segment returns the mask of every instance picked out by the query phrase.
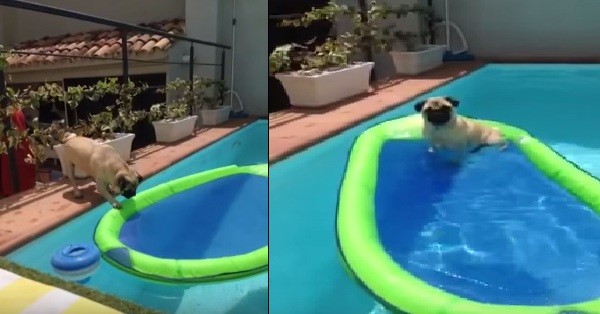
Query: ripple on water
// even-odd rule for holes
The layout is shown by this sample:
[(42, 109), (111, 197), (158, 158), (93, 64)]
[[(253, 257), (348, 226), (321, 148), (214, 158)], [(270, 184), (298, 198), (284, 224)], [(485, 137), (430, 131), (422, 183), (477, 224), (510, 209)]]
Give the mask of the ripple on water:
[[(600, 252), (600, 219), (596, 214), (534, 168), (515, 148), (501, 154), (494, 150), (486, 149), (475, 155), (459, 171), (439, 169), (445, 164), (429, 162), (426, 156), (409, 167), (392, 165), (403, 160), (380, 159), (380, 185), (382, 175), (391, 176), (395, 187), (412, 186), (420, 190), (430, 189), (428, 194), (420, 193), (421, 199), (414, 199), (414, 194), (403, 194), (392, 204), (385, 204), (376, 200), (378, 221), (398, 221), (398, 223), (379, 226), (382, 242), (390, 255), (408, 271), (429, 283), (450, 292), (480, 302), (539, 305), (572, 303), (600, 297), (600, 263), (598, 259)], [(419, 154), (409, 150), (419, 148), (403, 147), (403, 155), (413, 159)], [(388, 187), (383, 193), (394, 193), (393, 188)], [(395, 241), (405, 241), (401, 245)]]

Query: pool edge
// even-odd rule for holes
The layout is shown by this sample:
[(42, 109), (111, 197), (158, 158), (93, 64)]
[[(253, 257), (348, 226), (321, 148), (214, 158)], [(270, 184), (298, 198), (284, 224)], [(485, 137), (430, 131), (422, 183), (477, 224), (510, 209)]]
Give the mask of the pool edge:
[[(53, 230), (103, 204), (105, 201), (101, 196), (94, 193), (92, 199), (87, 201), (83, 207), (71, 210), (59, 218), (41, 226), (36, 230), (26, 229), (29, 231), (6, 241), (0, 241), (0, 256), (6, 256), (23, 246), (47, 234)], [(193, 147), (193, 149), (183, 154), (172, 159), (163, 167), (159, 166), (142, 174), (145, 178), (149, 178), (172, 166), (202, 149), (205, 149), (254, 124), (261, 121), (261, 119), (251, 118), (246, 119), (230, 120), (229, 125), (225, 125), (218, 128), (210, 128), (210, 130), (215, 129), (222, 129), (228, 126), (233, 127), (225, 133), (215, 137), (210, 140)], [(27, 206), (33, 207), (34, 205), (26, 204), (0, 214), (2, 216), (18, 210), (23, 211), (27, 210)], [(69, 190), (70, 188), (67, 184), (63, 182), (66, 186), (44, 196), (44, 198), (57, 194), (64, 194), (64, 189)], [(196, 133), (187, 139), (174, 143), (178, 145), (197, 138), (198, 138), (200, 133)], [(19, 199), (23, 197), (23, 192), (2, 200), (15, 198)], [(138, 158), (135, 162), (142, 160), (155, 152)], [(83, 185), (79, 188), (85, 188), (90, 186), (89, 182)], [(25, 193), (37, 193), (36, 189), (24, 192)], [(73, 201), (60, 197), (70, 204)], [(172, 144), (170, 145), (161, 145), (167, 147), (177, 147)], [(80, 202), (75, 204), (81, 206)]]
[[(378, 109), (356, 118), (344, 124), (339, 124), (324, 132), (297, 145), (286, 144), (288, 148), (279, 153), (275, 153), (273, 156), (269, 155), (269, 166), (274, 165), (308, 149), (330, 138), (335, 136), (371, 119), (396, 109), (436, 89), (447, 85), (467, 77), (479, 71), (490, 63), (478, 61), (469, 61), (467, 62), (453, 63), (450, 65), (446, 64), (439, 68), (414, 76), (400, 77), (401, 81), (394, 85), (382, 87), (382, 90), (414, 80), (415, 81), (426, 79), (436, 78), (444, 71), (454, 71), (451, 77), (440, 82), (435, 82), (423, 89), (411, 93), (398, 101), (384, 104)], [(356, 99), (356, 97), (347, 100), (343, 100), (339, 103), (329, 105), (325, 107), (326, 112), (316, 115), (316, 119), (323, 121), (323, 117), (341, 105), (346, 105), (361, 101), (367, 101), (372, 100), (373, 103), (380, 103), (375, 97), (376, 93)], [(273, 126), (269, 125), (269, 145), (271, 150), (271, 143), (276, 141), (274, 134), (278, 133), (279, 126)], [(291, 113), (304, 112), (309, 116), (312, 112), (319, 113), (312, 109), (299, 109), (295, 108), (286, 110)], [(305, 121), (304, 125), (309, 124), (313, 125), (319, 123), (306, 123)], [(455, 64), (461, 64), (463, 67), (455, 66)], [(399, 89), (409, 89), (409, 87), (402, 87)], [(281, 113), (284, 111), (272, 114)]]

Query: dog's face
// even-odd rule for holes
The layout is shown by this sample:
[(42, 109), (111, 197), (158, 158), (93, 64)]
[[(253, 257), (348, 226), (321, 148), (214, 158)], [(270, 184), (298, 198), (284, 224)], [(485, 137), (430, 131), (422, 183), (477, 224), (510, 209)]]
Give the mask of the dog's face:
[(425, 122), (435, 126), (441, 126), (446, 124), (452, 121), (456, 118), (455, 108), (459, 106), (459, 101), (451, 97), (433, 97), (424, 101), (418, 102), (414, 107), (417, 112), (420, 112)]
[(128, 199), (134, 197), (136, 194), (138, 185), (143, 181), (143, 177), (133, 170), (126, 173), (119, 173), (116, 178), (117, 182), (117, 186), (114, 192), (123, 196)]

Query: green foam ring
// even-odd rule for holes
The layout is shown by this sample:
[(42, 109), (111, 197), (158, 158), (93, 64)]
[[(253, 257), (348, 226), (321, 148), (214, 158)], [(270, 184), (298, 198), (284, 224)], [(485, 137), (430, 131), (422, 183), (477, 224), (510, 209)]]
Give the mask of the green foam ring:
[[(564, 305), (540, 306), (492, 304), (476, 302), (450, 293), (430, 285), (406, 271), (388, 255), (379, 241), (375, 215), (374, 197), (377, 178), (379, 155), (385, 142), (391, 140), (422, 140), (422, 118), (418, 113), (384, 122), (368, 129), (359, 136), (352, 147), (339, 194), (336, 222), (336, 231), (338, 247), (344, 265), (358, 282), (372, 294), (383, 305), (390, 310), (418, 314), (484, 314), (553, 314), (573, 312), (586, 313), (600, 313), (600, 298), (584, 302)], [(598, 213), (600, 213), (600, 180), (581, 169), (523, 130), (500, 122), (485, 120), (476, 121), (499, 129), (512, 145), (516, 145), (533, 164), (544, 174)]]
[(215, 258), (182, 260), (158, 258), (129, 248), (119, 240), (119, 233), (124, 223), (133, 215), (141, 211), (146, 207), (172, 195), (211, 181), (228, 176), (244, 173), (268, 177), (268, 164), (261, 164), (239, 167), (234, 165), (214, 169), (184, 177), (161, 184), (139, 193), (134, 197), (125, 201), (121, 210), (111, 209), (102, 217), (97, 226), (94, 235), (94, 241), (99, 248), (104, 259), (115, 267), (137, 276), (157, 281), (179, 283), (193, 283), (228, 280), (240, 278), (260, 273), (266, 271), (268, 267), (268, 245), (244, 254)]

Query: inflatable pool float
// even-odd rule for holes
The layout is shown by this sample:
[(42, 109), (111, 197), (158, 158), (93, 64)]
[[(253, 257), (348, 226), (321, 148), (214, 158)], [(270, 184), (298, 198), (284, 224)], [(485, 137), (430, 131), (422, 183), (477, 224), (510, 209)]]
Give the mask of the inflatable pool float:
[[(383, 236), (390, 238), (395, 236), (382, 234), (380, 230), (386, 223), (377, 213), (383, 187), (378, 185), (378, 176), (385, 176), (386, 171), (378, 172), (382, 163), (393, 164), (393, 159), (381, 159), (389, 145), (402, 144), (417, 144), (420, 156), (433, 155), (427, 152), (427, 146), (422, 139), (422, 119), (418, 114), (384, 122), (365, 131), (356, 140), (351, 150), (339, 194), (336, 222), (337, 245), (345, 267), (353, 277), (383, 305), (391, 311), (425, 314), (430, 313), (492, 314), (573, 313), (600, 313), (600, 298), (561, 305), (531, 305), (526, 302), (516, 302), (512, 304), (483, 302), (448, 292), (448, 289), (432, 285), (410, 272), (392, 257), (396, 252), (384, 245)], [(596, 211), (600, 211), (600, 181), (571, 163), (547, 146), (523, 130), (499, 122), (478, 120), (482, 123), (499, 128), (510, 141), (509, 148), (514, 156), (521, 155), (523, 160), (541, 180), (552, 181), (570, 197)], [(397, 195), (407, 190), (405, 199), (421, 197), (429, 192), (420, 190), (423, 186), (402, 186), (388, 187), (386, 191), (388, 197), (398, 211), (410, 211)], [(400, 156), (404, 151), (398, 149), (393, 157), (402, 163)], [(490, 155), (505, 156), (500, 152), (488, 150)], [(424, 160), (412, 160), (408, 162), (423, 164)], [(391, 241), (402, 242), (397, 235)], [(414, 157), (407, 148), (408, 159)], [(415, 166), (403, 165), (405, 170)], [(510, 173), (505, 176), (514, 178), (515, 174)], [(414, 245), (410, 243), (399, 245), (409, 246)], [(450, 187), (457, 182), (449, 182)], [(410, 218), (410, 212), (404, 216)], [(441, 183), (430, 179), (435, 184)], [(475, 167), (485, 167), (480, 164)]]
[(140, 277), (167, 282), (200, 282), (233, 279), (252, 275), (267, 270), (268, 263), (268, 164), (250, 166), (230, 166), (211, 170), (170, 181), (144, 191), (124, 202), (122, 210), (112, 209), (98, 222), (94, 237), (104, 259), (120, 269)]
[(98, 268), (100, 264), (101, 255), (100, 252), (96, 246), (84, 243), (79, 244), (70, 244), (56, 251), (51, 258), (51, 264), (54, 270), (60, 277), (70, 281), (82, 282), (89, 278)]

